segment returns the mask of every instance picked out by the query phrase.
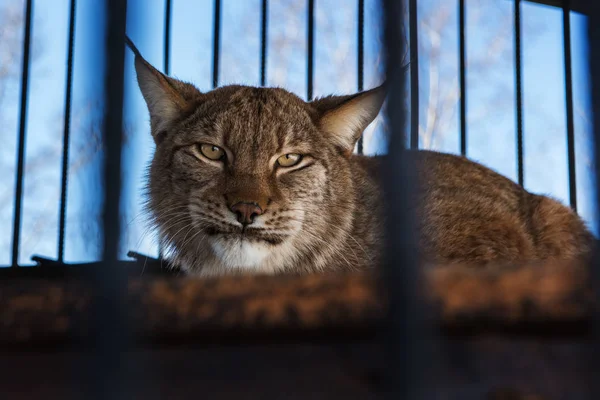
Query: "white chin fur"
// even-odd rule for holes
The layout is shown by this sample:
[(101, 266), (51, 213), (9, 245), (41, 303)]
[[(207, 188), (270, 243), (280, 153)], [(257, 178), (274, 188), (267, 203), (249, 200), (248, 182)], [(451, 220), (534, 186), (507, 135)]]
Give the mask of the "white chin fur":
[(234, 269), (255, 269), (260, 266), (262, 262), (266, 259), (270, 252), (269, 248), (264, 244), (257, 242), (251, 242), (246, 240), (234, 239), (227, 239), (219, 238), (210, 240), (212, 249), (217, 257), (226, 267)]

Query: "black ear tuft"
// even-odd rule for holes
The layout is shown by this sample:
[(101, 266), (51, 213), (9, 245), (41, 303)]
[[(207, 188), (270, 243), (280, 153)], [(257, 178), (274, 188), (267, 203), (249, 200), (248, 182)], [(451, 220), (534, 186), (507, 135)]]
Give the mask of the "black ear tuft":
[(132, 40), (126, 35), (125, 42), (126, 40), (126, 45), (132, 50), (136, 57), (142, 57), (140, 52), (134, 44)]

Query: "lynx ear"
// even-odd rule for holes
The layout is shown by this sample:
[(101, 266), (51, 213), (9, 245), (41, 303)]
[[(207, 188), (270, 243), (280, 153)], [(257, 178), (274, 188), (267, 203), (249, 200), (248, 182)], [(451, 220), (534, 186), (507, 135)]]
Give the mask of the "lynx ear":
[(192, 85), (169, 77), (163, 74), (156, 69), (141, 56), (139, 52), (135, 50), (135, 67), (139, 86), (148, 108), (150, 114), (152, 135), (156, 142), (158, 143), (174, 122), (185, 114), (191, 111), (201, 96), (201, 92)]
[(318, 123), (322, 131), (331, 137), (335, 144), (342, 148), (346, 155), (350, 156), (356, 143), (366, 128), (377, 116), (385, 98), (385, 84), (373, 89), (356, 94), (347, 96), (332, 96), (316, 100), (310, 103), (316, 108), (320, 115)]

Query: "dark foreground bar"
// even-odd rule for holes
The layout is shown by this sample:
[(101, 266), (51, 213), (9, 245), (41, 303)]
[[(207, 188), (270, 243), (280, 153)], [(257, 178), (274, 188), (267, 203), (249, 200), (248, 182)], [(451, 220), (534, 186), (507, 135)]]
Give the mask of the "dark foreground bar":
[[(596, 180), (596, 210), (600, 209), (600, 111), (600, 4), (596, 1), (588, 1), (586, 10), (588, 16), (587, 25), (588, 29), (589, 69), (591, 81), (591, 93), (593, 117), (594, 149)], [(588, 367), (591, 371), (600, 371), (600, 308), (597, 307), (594, 314), (595, 342), (595, 346), (587, 353)], [(597, 245), (592, 270), (591, 284), (595, 291), (594, 297), (597, 304), (600, 300), (600, 260), (600, 246)], [(600, 381), (596, 378), (589, 381), (592, 399), (600, 398)]]
[[(102, 256), (103, 264), (90, 268), (89, 280), (91, 299), (88, 314), (90, 318), (89, 329), (84, 336), (91, 349), (88, 362), (81, 367), (86, 369), (87, 375), (84, 379), (86, 392), (85, 398), (104, 400), (118, 400), (128, 398), (126, 394), (128, 384), (125, 352), (128, 346), (127, 339), (128, 331), (127, 304), (124, 300), (127, 292), (127, 277), (118, 264), (121, 229), (121, 212), (120, 208), (122, 167), (123, 121), (123, 104), (125, 43), (127, 0), (107, 0), (104, 4), (105, 16), (104, 29), (96, 31), (95, 35), (102, 35), (104, 47), (103, 55), (105, 65), (104, 86), (104, 116), (102, 130), (104, 157), (103, 163)], [(80, 320), (70, 322), (83, 330), (86, 322)]]

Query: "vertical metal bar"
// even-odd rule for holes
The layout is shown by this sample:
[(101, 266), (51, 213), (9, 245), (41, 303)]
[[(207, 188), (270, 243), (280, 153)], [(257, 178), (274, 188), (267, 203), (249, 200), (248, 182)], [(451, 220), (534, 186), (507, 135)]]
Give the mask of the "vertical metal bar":
[(170, 72), (170, 49), (171, 41), (170, 37), (171, 31), (171, 22), (172, 4), (172, 0), (165, 0), (165, 5), (164, 38), (164, 73), (169, 76)]
[(410, 149), (417, 149), (419, 146), (419, 75), (418, 48), (418, 25), (417, 0), (409, 0), (409, 14), (410, 48), (410, 79), (411, 109), (410, 107), (411, 118)]
[(72, 86), (73, 80), (73, 66), (76, 10), (76, 0), (71, 0), (70, 5), (69, 30), (68, 37), (67, 64), (65, 98), (65, 110), (63, 140), (62, 169), (59, 225), (58, 262), (63, 264), (64, 260), (66, 221), (67, 193), (69, 157), (70, 135), (71, 111)]
[[(166, 75), (170, 75), (170, 65), (171, 29), (172, 0), (165, 0), (165, 9), (164, 32), (164, 58), (163, 71)], [(159, 237), (158, 250), (158, 255), (159, 259), (162, 259), (163, 253), (163, 249), (162, 242)]]
[(104, 172), (104, 185), (105, 195), (103, 211), (104, 230), (103, 260), (111, 266), (105, 272), (106, 277), (98, 280), (111, 288), (114, 275), (119, 275), (119, 271), (113, 264), (118, 258), (120, 230), (120, 214), (121, 178), (121, 152), (122, 140), (124, 65), (126, 1), (122, 0), (108, 0), (106, 4), (107, 8), (106, 55), (105, 94), (105, 111), (103, 133), (105, 149)]
[(515, 33), (514, 37), (515, 59), (515, 66), (516, 70), (515, 79), (516, 101), (516, 110), (517, 152), (517, 163), (518, 183), (523, 186), (524, 182), (523, 149), (523, 117), (522, 94), (522, 73), (521, 50), (521, 0), (515, 0), (514, 5), (514, 27)]
[(467, 141), (466, 104), (466, 52), (465, 29), (466, 19), (465, 0), (459, 0), (459, 38), (460, 60), (459, 70), (460, 78), (460, 122), (461, 126), (460, 137), (460, 147), (461, 155), (465, 156), (467, 151)]
[(314, 73), (313, 69), (314, 65), (314, 0), (308, 0), (307, 30), (307, 100), (310, 101), (313, 99), (313, 83)]
[[(592, 106), (591, 108), (593, 121), (595, 171), (596, 179), (596, 210), (600, 210), (600, 2), (594, 1), (586, 2), (588, 21), (587, 19), (590, 82)], [(597, 374), (593, 373), (600, 368), (600, 308), (596, 307), (592, 307), (594, 319), (594, 339), (592, 349), (588, 355), (588, 365), (589, 371), (588, 375), (591, 379), (590, 384), (590, 399), (596, 399), (600, 398), (600, 381), (596, 378)], [(590, 270), (591, 276), (591, 285), (594, 291), (595, 299), (594, 305), (600, 304), (600, 262), (600, 247), (596, 245), (594, 257)]]
[(117, 263), (121, 231), (120, 214), (121, 178), (122, 168), (121, 157), (123, 137), (123, 102), (126, 12), (127, 0), (105, 0), (106, 17), (104, 35), (105, 35), (104, 114), (103, 128), (104, 160), (103, 250), (103, 263), (91, 270), (91, 281), (93, 285), (93, 302), (91, 339), (95, 357), (91, 358), (92, 366), (88, 398), (105, 399), (118, 399), (131, 398), (126, 394), (127, 382), (125, 360), (127, 323), (124, 297), (127, 283), (125, 272)]
[(28, 103), (28, 90), (30, 59), (31, 26), (32, 18), (32, 0), (27, 0), (26, 3), (22, 66), (20, 101), (20, 117), (18, 147), (17, 164), (17, 169), (13, 226), (12, 257), (12, 267), (18, 267), (18, 263), (20, 243), (20, 238), (22, 211), (22, 204), (24, 173), (24, 162), (26, 138), (27, 107)]
[(265, 87), (266, 83), (266, 71), (267, 49), (267, 31), (268, 27), (267, 22), (268, 18), (268, 0), (262, 0), (261, 15), (261, 50), (260, 73), (260, 85)]
[(563, 27), (564, 57), (565, 79), (566, 115), (568, 161), (569, 183), (569, 196), (571, 206), (576, 212), (577, 208), (576, 169), (575, 162), (575, 149), (574, 126), (573, 101), (572, 78), (571, 49), (570, 0), (563, 0)]
[(214, 28), (213, 35), (213, 68), (212, 72), (213, 82), (213, 88), (216, 88), (218, 86), (219, 78), (219, 67), (220, 45), (221, 18), (221, 0), (215, 0), (214, 5), (214, 19), (213, 23)]
[[(416, 182), (415, 169), (410, 166), (410, 154), (405, 145), (405, 127), (407, 115), (405, 101), (406, 86), (402, 65), (402, 58), (405, 53), (405, 44), (402, 26), (405, 1), (393, 0), (385, 0), (383, 11), (386, 55), (386, 75), (389, 88), (387, 114), (391, 131), (389, 150), (390, 156), (386, 158), (383, 169), (385, 197), (389, 200), (386, 212), (386, 249), (383, 273), (383, 283), (387, 288), (388, 310), (387, 323), (388, 363), (387, 368), (390, 399), (414, 399), (419, 397), (418, 389), (422, 387), (421, 361), (424, 355), (421, 340), (424, 332), (420, 323), (423, 313), (419, 308), (417, 296), (418, 268), (418, 258), (414, 231), (413, 210), (414, 197), (406, 194), (412, 193)], [(415, 1), (411, 0), (411, 6), (409, 10), (411, 45), (414, 45), (415, 30), (416, 24)], [(410, 123), (414, 126), (418, 124), (418, 120), (412, 119)]]
[[(358, 91), (360, 92), (364, 90), (364, 0), (358, 0), (358, 12), (357, 47), (357, 81)], [(361, 135), (358, 142), (357, 150), (358, 154), (363, 154), (363, 136)]]

